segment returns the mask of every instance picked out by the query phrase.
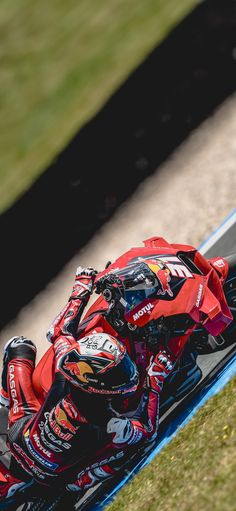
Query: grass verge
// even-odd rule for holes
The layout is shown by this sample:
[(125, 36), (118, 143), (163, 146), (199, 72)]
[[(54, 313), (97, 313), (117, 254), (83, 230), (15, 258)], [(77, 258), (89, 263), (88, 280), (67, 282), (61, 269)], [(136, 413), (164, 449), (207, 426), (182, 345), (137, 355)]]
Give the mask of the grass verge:
[(0, 101), (1, 105), (0, 130), (0, 212), (10, 206), (18, 196), (24, 192), (81, 127), (88, 120), (97, 112), (108, 98), (142, 60), (193, 7), (199, 0), (121, 0), (50, 0), (33, 1), (31, 0), (2, 0), (0, 7), (0, 30), (1, 36), (0, 65)]
[(236, 378), (233, 378), (219, 394), (209, 400), (190, 422), (158, 455), (150, 464), (146, 467), (126, 486), (119, 492), (113, 503), (106, 508), (107, 511), (137, 511), (141, 510), (150, 511), (169, 511), (177, 509), (181, 511), (236, 511), (236, 485), (235, 481), (236, 473)]

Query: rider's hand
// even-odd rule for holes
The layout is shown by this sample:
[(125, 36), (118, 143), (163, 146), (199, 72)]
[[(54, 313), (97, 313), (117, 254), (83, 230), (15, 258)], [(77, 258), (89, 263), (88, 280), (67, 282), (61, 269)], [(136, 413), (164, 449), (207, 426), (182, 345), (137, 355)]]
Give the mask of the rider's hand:
[(98, 272), (93, 268), (91, 267), (85, 268), (87, 267), (78, 266), (77, 270), (76, 271), (75, 281), (72, 292), (70, 298), (70, 300), (80, 299), (85, 300), (83, 299), (88, 299), (92, 292), (95, 278)]
[(142, 432), (143, 427), (139, 421), (134, 421), (127, 418), (113, 418), (108, 421), (107, 427), (107, 433), (112, 434), (112, 441), (115, 447), (120, 448), (124, 446), (130, 446), (136, 443), (141, 440), (143, 435)]
[(150, 362), (148, 369), (145, 383), (145, 387), (152, 391), (156, 393), (160, 393), (162, 389), (165, 378), (170, 374), (173, 369), (174, 364), (174, 360), (165, 350), (161, 350), (159, 353), (151, 357)]
[(76, 272), (76, 276), (75, 278), (76, 280), (81, 278), (82, 277), (89, 277), (93, 279), (93, 281), (98, 272), (94, 268), (90, 267), (86, 267), (78, 266)]

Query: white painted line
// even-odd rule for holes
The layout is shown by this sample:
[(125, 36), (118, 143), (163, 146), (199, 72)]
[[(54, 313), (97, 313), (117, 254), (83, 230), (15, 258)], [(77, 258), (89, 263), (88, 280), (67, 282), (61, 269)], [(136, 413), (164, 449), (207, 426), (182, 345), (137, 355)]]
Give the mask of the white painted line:
[(236, 208), (224, 221), (210, 236), (206, 241), (201, 244), (198, 250), (203, 254), (207, 252), (225, 233), (228, 230), (236, 223)]

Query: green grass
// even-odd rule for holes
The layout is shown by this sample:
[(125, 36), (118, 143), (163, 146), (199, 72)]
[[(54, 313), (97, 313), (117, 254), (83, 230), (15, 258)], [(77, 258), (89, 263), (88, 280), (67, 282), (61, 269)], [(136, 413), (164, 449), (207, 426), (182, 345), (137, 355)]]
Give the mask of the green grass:
[(0, 102), (1, 106), (0, 127), (0, 212), (9, 207), (16, 198), (25, 191), (55, 157), (82, 125), (92, 117), (131, 72), (145, 57), (190, 10), (197, 4), (198, 0), (36, 0), (2, 0), (0, 6)]
[(236, 377), (223, 389), (223, 391), (207, 402), (191, 421), (158, 455), (149, 466), (144, 469), (125, 487), (120, 491), (112, 504), (105, 509), (109, 511), (170, 511), (174, 510), (185, 511), (236, 511)]

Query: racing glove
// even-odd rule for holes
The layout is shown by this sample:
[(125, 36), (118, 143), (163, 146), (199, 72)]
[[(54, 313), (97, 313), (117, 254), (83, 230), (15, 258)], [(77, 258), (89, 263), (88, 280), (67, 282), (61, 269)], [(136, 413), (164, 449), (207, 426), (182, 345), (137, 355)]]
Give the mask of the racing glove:
[(46, 334), (48, 341), (53, 343), (61, 336), (71, 336), (75, 339), (77, 328), (81, 318), (82, 314), (92, 292), (95, 276), (96, 278), (97, 271), (91, 267), (85, 268), (79, 266), (76, 271), (75, 282), (67, 304), (55, 319)]
[(145, 382), (145, 388), (155, 393), (160, 393), (162, 389), (164, 381), (167, 377), (172, 371), (174, 366), (175, 360), (173, 357), (164, 350), (160, 350), (156, 355), (151, 357), (149, 365)]
[(130, 420), (127, 418), (113, 418), (108, 421), (107, 427), (107, 433), (112, 435), (112, 441), (113, 445), (117, 448), (122, 448), (126, 446), (130, 446), (137, 443), (143, 438), (142, 429), (142, 425), (138, 422), (140, 421)]
[(112, 435), (112, 441), (115, 447), (120, 448), (133, 445), (142, 440), (148, 440), (156, 438), (159, 421), (159, 398), (165, 378), (170, 374), (174, 366), (175, 359), (163, 349), (156, 355), (151, 357), (144, 386), (144, 391), (138, 408), (135, 413), (135, 418), (130, 419), (126, 418), (111, 418), (107, 425), (107, 432)]
[(98, 272), (94, 269), (91, 267), (86, 268), (79, 266), (76, 271), (75, 281), (71, 295), (69, 299), (70, 300), (78, 300), (76, 299), (84, 300), (88, 300), (92, 292), (94, 280)]

